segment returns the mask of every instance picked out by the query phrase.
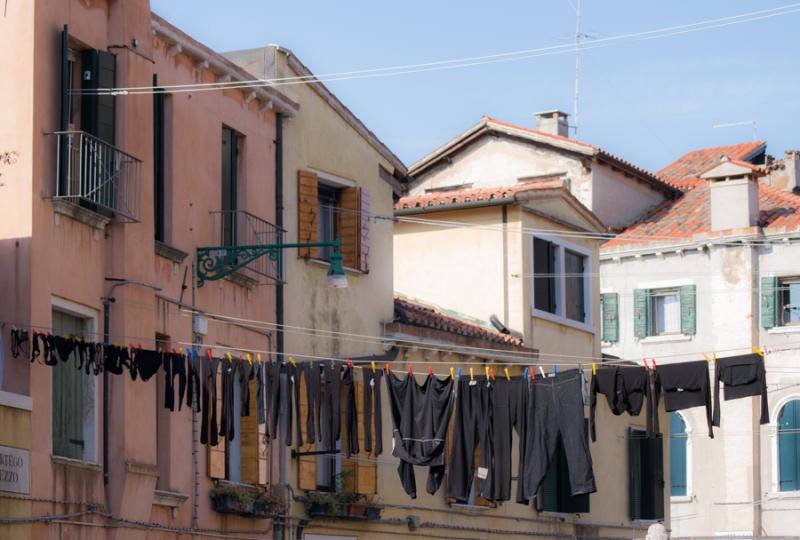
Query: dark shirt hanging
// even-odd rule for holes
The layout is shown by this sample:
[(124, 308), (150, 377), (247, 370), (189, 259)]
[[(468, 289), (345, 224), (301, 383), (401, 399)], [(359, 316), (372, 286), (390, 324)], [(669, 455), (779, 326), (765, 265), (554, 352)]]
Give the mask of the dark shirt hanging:
[(200, 412), (201, 408), (201, 370), (200, 363), (196, 351), (193, 351), (193, 354), (187, 354), (186, 358), (187, 372), (186, 405), (196, 412)]
[(229, 442), (234, 440), (235, 436), (234, 401), (235, 396), (234, 391), (234, 385), (239, 383), (237, 379), (239, 362), (223, 359), (220, 366), (222, 373), (222, 394), (221, 398), (222, 404), (219, 430), (221, 435)]
[(761, 409), (760, 424), (769, 424), (769, 414), (767, 394), (766, 372), (763, 357), (757, 354), (744, 355), (718, 359), (715, 363), (713, 426), (720, 426), (720, 380), (724, 383), (725, 400), (737, 399), (746, 397), (761, 396)]
[(648, 408), (652, 408), (647, 398), (650, 394), (648, 387), (648, 377), (647, 370), (641, 366), (625, 366), (611, 365), (607, 366), (597, 366), (596, 371), (592, 376), (590, 388), (590, 432), (592, 441), (596, 441), (596, 428), (595, 419), (598, 393), (604, 395), (612, 413), (616, 416), (627, 413), (631, 416), (638, 416), (646, 400), (648, 404)]
[(705, 406), (707, 419), (709, 437), (713, 439), (711, 395), (708, 362), (701, 360), (690, 362), (680, 362), (658, 366), (655, 371), (656, 385), (656, 397), (653, 404), (657, 407), (659, 390), (663, 394), (666, 412), (672, 412), (696, 407)]

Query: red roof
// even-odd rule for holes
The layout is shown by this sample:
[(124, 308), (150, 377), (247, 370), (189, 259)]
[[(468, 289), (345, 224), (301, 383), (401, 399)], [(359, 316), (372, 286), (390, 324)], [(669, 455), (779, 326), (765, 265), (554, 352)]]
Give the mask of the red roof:
[(700, 184), (700, 175), (719, 163), (723, 156), (733, 160), (748, 161), (763, 151), (766, 143), (762, 141), (754, 141), (735, 145), (706, 148), (691, 151), (662, 169), (657, 174), (661, 179), (680, 189), (690, 189)]
[[(688, 191), (676, 201), (665, 201), (647, 212), (623, 232), (604, 244), (603, 248), (615, 247), (636, 244), (672, 244), (677, 240), (694, 238), (698, 236), (713, 237), (718, 234), (711, 231), (711, 221), (709, 187), (704, 180), (704, 184)], [(800, 231), (800, 196), (787, 192), (776, 187), (759, 183), (759, 195), (760, 215), (758, 224), (767, 234)]]
[(443, 331), (463, 336), (480, 339), (491, 342), (517, 346), (523, 346), (522, 340), (515, 337), (481, 325), (476, 322), (468, 322), (454, 316), (446, 314), (436, 308), (416, 303), (403, 298), (394, 299), (395, 322), (437, 330)]
[(414, 208), (437, 207), (468, 203), (486, 203), (496, 200), (513, 198), (516, 194), (528, 191), (552, 189), (559, 189), (564, 187), (564, 180), (547, 180), (549, 181), (533, 182), (509, 186), (490, 188), (470, 188), (426, 193), (417, 195), (412, 195), (400, 198), (395, 205), (395, 210)]

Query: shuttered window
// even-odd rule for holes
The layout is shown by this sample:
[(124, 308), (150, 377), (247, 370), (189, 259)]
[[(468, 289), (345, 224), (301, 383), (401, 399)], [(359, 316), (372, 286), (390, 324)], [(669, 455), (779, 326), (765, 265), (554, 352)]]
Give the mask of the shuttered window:
[[(96, 377), (76, 368), (75, 351), (66, 362), (62, 361), (52, 367), (52, 423), (53, 455), (91, 462), (96, 461), (96, 433), (95, 428), (96, 406)], [(88, 329), (88, 319), (53, 309), (52, 316), (53, 334), (61, 336), (83, 336)]]
[(221, 142), (221, 204), (220, 208), (222, 212), (221, 219), (221, 235), (222, 245), (229, 246), (237, 245), (237, 219), (236, 212), (238, 208), (239, 175), (238, 171), (240, 147), (242, 138), (238, 133), (227, 127), (223, 127)]
[(629, 508), (630, 518), (634, 520), (659, 520), (664, 518), (664, 485), (663, 462), (663, 442), (661, 434), (649, 438), (644, 431), (630, 427), (628, 437), (629, 498)]
[(669, 412), (670, 422), (670, 495), (674, 497), (688, 495), (688, 435), (685, 422), (682, 416), (677, 412)]
[(689, 336), (696, 334), (696, 285), (686, 285), (681, 287), (652, 289), (635, 289), (633, 301), (634, 336), (641, 339), (650, 336), (675, 335), (679, 334)]
[[(320, 181), (317, 174), (310, 171), (298, 171), (298, 243), (330, 242), (340, 238), (344, 266), (365, 273), (369, 272), (370, 220), (370, 194), (366, 188), (358, 186), (344, 188)], [(298, 248), (298, 257), (328, 260), (333, 252), (332, 248)]]
[(155, 92), (153, 96), (153, 162), (154, 168), (153, 172), (154, 190), (154, 226), (155, 240), (165, 243), (165, 153), (166, 149), (165, 134), (165, 107), (166, 95), (161, 88), (157, 88), (157, 75), (153, 73), (153, 84)]
[(611, 343), (619, 341), (619, 297), (618, 293), (603, 293), (601, 296), (601, 331), (602, 341)]
[(800, 325), (800, 276), (792, 276), (790, 277), (765, 277), (761, 278), (760, 302), (761, 306), (761, 325), (764, 329), (768, 329), (779, 326)]
[[(590, 494), (572, 496), (567, 459), (563, 441), (559, 435), (555, 456), (542, 484), (541, 493), (540, 508), (544, 511), (563, 513), (590, 513)], [(584, 420), (584, 428), (588, 439), (588, 421)]]
[[(115, 96), (108, 94), (102, 95), (95, 93), (83, 93), (82, 97), (81, 110), (81, 129), (112, 145), (115, 141)], [(82, 79), (81, 90), (87, 90), (113, 89), (116, 85), (116, 57), (111, 53), (99, 50), (91, 49), (82, 51), (81, 58)]]
[(534, 286), (534, 305), (536, 309), (550, 313), (556, 313), (556, 282), (555, 271), (556, 267), (555, 254), (555, 247), (552, 242), (539, 238), (534, 238), (533, 247), (534, 254), (533, 256), (534, 276), (533, 280)]
[(786, 404), (780, 414), (778, 422), (778, 451), (779, 473), (779, 491), (800, 491), (800, 400), (793, 400)]

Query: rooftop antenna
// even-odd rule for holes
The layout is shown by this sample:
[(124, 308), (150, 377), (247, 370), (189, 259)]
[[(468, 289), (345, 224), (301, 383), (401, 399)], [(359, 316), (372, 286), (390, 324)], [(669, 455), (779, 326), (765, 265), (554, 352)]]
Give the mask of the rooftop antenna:
[(752, 126), (752, 135), (753, 141), (757, 141), (757, 124), (755, 120), (746, 120), (744, 121), (733, 122), (727, 123), (718, 124), (711, 126), (714, 128), (724, 128), (744, 126), (748, 125)]
[(581, 30), (581, 0), (576, 0), (575, 10), (576, 14), (575, 48), (575, 60), (576, 58), (575, 69), (574, 96), (573, 109), (573, 126), (575, 139), (577, 138), (579, 122), (579, 97), (580, 67), (581, 39), (582, 35)]

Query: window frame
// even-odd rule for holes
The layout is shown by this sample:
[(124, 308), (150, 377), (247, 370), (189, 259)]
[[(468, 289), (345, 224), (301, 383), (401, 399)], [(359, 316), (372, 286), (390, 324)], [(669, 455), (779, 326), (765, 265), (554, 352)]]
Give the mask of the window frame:
[[(786, 328), (800, 328), (800, 320), (794, 322), (786, 323), (784, 319), (785, 312), (785, 308), (788, 304), (786, 302), (789, 290), (785, 290), (787, 283), (800, 287), (800, 275), (795, 275), (791, 276), (781, 276), (777, 277), (778, 293), (778, 326)], [(798, 309), (800, 309), (800, 305), (797, 305)]]
[(797, 497), (800, 492), (800, 485), (797, 490), (787, 491), (781, 491), (780, 486), (780, 450), (779, 421), (784, 409), (789, 403), (800, 400), (800, 394), (790, 394), (779, 401), (774, 408), (771, 408), (773, 416), (769, 426), (771, 432), (775, 434), (771, 437), (772, 450), (771, 448), (772, 458), (771, 475), (772, 477), (770, 498)]
[(673, 436), (672, 430), (670, 429), (669, 447), (670, 463), (670, 477), (669, 481), (670, 485), (670, 503), (691, 502), (693, 499), (693, 484), (692, 480), (693, 470), (692, 447), (692, 427), (689, 421), (688, 415), (681, 411), (676, 411), (668, 414), (675, 414), (679, 416), (683, 422), (684, 426), (686, 442), (685, 448), (686, 456), (686, 491), (685, 495), (680, 495), (672, 496), (671, 483), (672, 468), (671, 466), (672, 448), (671, 444)]
[[(99, 429), (100, 419), (99, 395), (101, 378), (91, 374), (87, 375), (81, 370), (81, 376), (89, 378), (93, 404), (93, 413), (91, 423), (88, 427), (91, 440), (87, 442), (86, 433), (87, 429), (86, 418), (83, 419), (84, 443), (83, 456), (79, 459), (57, 455), (53, 449), (54, 438), (52, 415), (52, 400), (50, 407), (51, 420), (50, 424), (51, 434), (50, 446), (51, 456), (58, 459), (66, 459), (94, 465), (99, 464), (101, 438)], [(52, 312), (57, 311), (70, 316), (83, 319), (86, 326), (84, 332), (86, 336), (93, 337), (97, 335), (99, 314), (96, 310), (75, 302), (54, 296), (51, 300), (51, 318)], [(52, 399), (53, 385), (53, 372), (50, 376), (51, 386), (50, 392)], [(87, 448), (91, 449), (90, 455), (87, 455)]]
[[(590, 249), (558, 238), (545, 235), (535, 235), (530, 242), (530, 260), (531, 268), (530, 281), (531, 291), (530, 295), (531, 315), (534, 317), (547, 320), (582, 330), (592, 333), (596, 332), (594, 319), (595, 315), (594, 289), (592, 279), (592, 270), (594, 266), (594, 256)], [(552, 243), (555, 254), (555, 286), (556, 305), (555, 314), (536, 308), (535, 287), (536, 273), (532, 270), (536, 267), (534, 243), (537, 238)], [(566, 314), (566, 278), (564, 274), (566, 250), (584, 257), (583, 298), (585, 321), (570, 319)]]
[[(683, 335), (681, 325), (681, 319), (680, 315), (681, 305), (681, 296), (679, 287), (662, 287), (658, 288), (648, 289), (648, 299), (650, 312), (652, 317), (648, 331), (648, 337), (673, 337)], [(660, 319), (658, 315), (657, 302), (657, 298), (665, 298), (672, 296), (677, 297), (678, 306), (678, 318), (676, 331), (669, 331), (659, 332), (657, 330)]]

